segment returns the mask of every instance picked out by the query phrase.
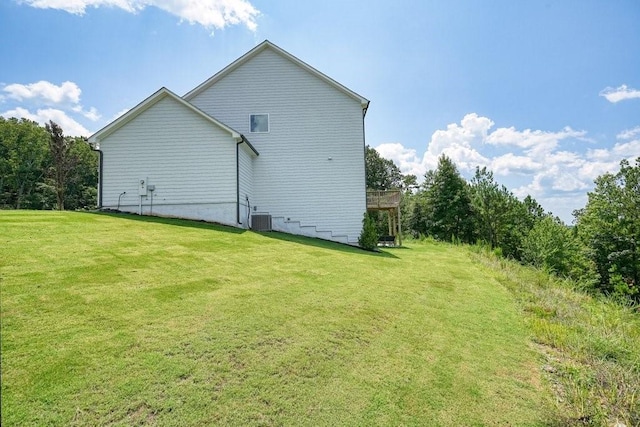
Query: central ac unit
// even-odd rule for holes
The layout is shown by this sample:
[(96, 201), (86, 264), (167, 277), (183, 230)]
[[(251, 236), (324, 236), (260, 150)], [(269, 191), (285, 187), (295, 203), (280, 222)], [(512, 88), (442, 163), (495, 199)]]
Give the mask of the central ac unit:
[(255, 231), (272, 231), (272, 219), (271, 215), (265, 214), (257, 214), (251, 216), (251, 229)]

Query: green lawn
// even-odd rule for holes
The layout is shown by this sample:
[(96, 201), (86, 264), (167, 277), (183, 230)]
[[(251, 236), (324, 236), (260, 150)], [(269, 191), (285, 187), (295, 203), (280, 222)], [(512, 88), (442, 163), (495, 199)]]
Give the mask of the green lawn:
[(2, 425), (176, 425), (355, 425), (512, 426), (545, 425), (552, 416), (548, 388), (541, 379), (541, 358), (531, 345), (530, 332), (510, 291), (496, 279), (490, 268), (474, 260), (467, 251), (448, 245), (425, 243), (375, 254), (336, 244), (275, 233), (260, 234), (196, 222), (83, 213), (0, 211), (0, 251), (2, 391)]

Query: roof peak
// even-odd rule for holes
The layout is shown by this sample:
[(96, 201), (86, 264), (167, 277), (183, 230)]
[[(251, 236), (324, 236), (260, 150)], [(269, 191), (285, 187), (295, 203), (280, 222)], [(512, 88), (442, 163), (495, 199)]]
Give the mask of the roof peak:
[(101, 138), (104, 138), (111, 134), (165, 97), (169, 97), (207, 120), (228, 132), (233, 138), (240, 139), (244, 137), (241, 134), (203, 111), (165, 87), (164, 86), (159, 89), (122, 115), (92, 135), (88, 138), (89, 142), (99, 142)]
[(348, 96), (360, 102), (363, 109), (367, 108), (370, 101), (343, 85), (286, 51), (269, 40), (266, 39), (254, 47), (243, 55), (202, 83), (184, 95), (183, 98), (188, 101), (201, 93), (210, 87), (218, 81), (252, 59), (259, 53), (268, 48), (295, 64), (344, 93)]

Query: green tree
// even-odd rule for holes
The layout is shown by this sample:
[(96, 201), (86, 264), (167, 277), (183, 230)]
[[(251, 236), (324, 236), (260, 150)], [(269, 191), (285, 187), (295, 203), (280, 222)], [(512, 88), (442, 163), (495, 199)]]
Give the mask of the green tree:
[(99, 159), (98, 153), (92, 149), (90, 145), (82, 137), (74, 137), (71, 146), (70, 155), (76, 159), (75, 166), (70, 172), (67, 180), (65, 194), (65, 208), (73, 210), (95, 208), (97, 204), (98, 165)]
[(493, 173), (485, 167), (481, 169), (477, 166), (475, 174), (471, 181), (471, 200), (475, 215), (476, 223), (476, 230), (480, 239), (494, 248), (498, 247), (501, 239), (501, 229), (504, 225), (507, 219), (507, 205), (508, 201), (503, 192), (493, 178)]
[(419, 187), (417, 181), (417, 176), (410, 174), (406, 175), (403, 175), (403, 193), (400, 205), (402, 230), (403, 230), (403, 234), (411, 233), (412, 229), (411, 224), (412, 212), (413, 212), (416, 199), (416, 191)]
[(526, 222), (528, 229), (532, 229), (537, 222), (543, 219), (548, 215), (537, 201), (528, 194), (523, 201), (523, 203), (526, 213)]
[(366, 182), (366, 189), (380, 190), (397, 189), (402, 188), (403, 182), (403, 176), (398, 168), (392, 160), (381, 157), (376, 150), (367, 145), (365, 148), (365, 160)]
[[(392, 160), (381, 157), (377, 151), (367, 145), (365, 148), (366, 184), (367, 189), (374, 190), (382, 190), (399, 189), (403, 190), (403, 197), (401, 201), (401, 218), (403, 230), (407, 230), (411, 202), (410, 201), (413, 189), (417, 186), (417, 179), (415, 175), (403, 175), (398, 167)], [(388, 232), (388, 212), (384, 211), (369, 212), (369, 214), (376, 224), (376, 230), (379, 235), (386, 235)]]
[(503, 255), (518, 260), (522, 260), (522, 241), (529, 232), (531, 228), (528, 224), (532, 223), (528, 218), (525, 206), (522, 202), (503, 186), (501, 190), (504, 198), (507, 200), (506, 205), (507, 212), (505, 221), (501, 236), (500, 245)]
[(628, 295), (636, 301), (640, 303), (640, 257), (638, 251), (640, 235), (640, 158), (638, 156), (633, 167), (627, 160), (621, 161), (619, 171), (616, 175), (609, 173), (599, 176), (595, 181), (595, 189), (588, 193), (588, 202), (584, 209), (575, 212), (578, 234), (587, 249), (587, 253), (595, 266), (598, 278), (598, 288), (606, 293), (617, 292)]
[(48, 161), (47, 134), (37, 123), (29, 120), (12, 118), (6, 119), (0, 116), (0, 207), (20, 209), (21, 208), (41, 209), (41, 196), (37, 194), (38, 188), (37, 184), (43, 180)]
[(472, 213), (468, 186), (466, 182), (461, 176), (452, 160), (443, 155), (439, 158), (437, 169), (426, 173), (422, 191), (416, 196), (411, 224), (418, 233), (432, 236), (437, 239), (448, 241), (452, 239), (470, 243), (473, 239), (473, 228), (470, 220)]
[(50, 172), (56, 197), (56, 206), (58, 210), (64, 210), (64, 204), (67, 180), (70, 173), (75, 166), (76, 162), (76, 158), (71, 155), (71, 150), (74, 139), (65, 138), (62, 128), (54, 122), (52, 121), (44, 125), (49, 135), (49, 148), (52, 160)]
[[(55, 207), (63, 207), (71, 209), (81, 209), (96, 206), (97, 192), (98, 156), (83, 138), (64, 137), (62, 129), (56, 124), (51, 122), (43, 128), (31, 120), (0, 117), (0, 208), (51, 209)], [(60, 195), (64, 200), (57, 200)]]
[(569, 276), (578, 262), (579, 252), (579, 248), (575, 238), (570, 229), (557, 218), (548, 215), (537, 221), (533, 227), (524, 238), (522, 243), (523, 261), (550, 272), (562, 276)]
[(500, 185), (494, 180), (493, 173), (485, 167), (481, 168), (478, 167), (470, 183), (471, 200), (473, 208), (476, 234), (480, 240), (491, 246), (492, 249), (498, 248), (504, 256), (520, 260), (522, 256), (522, 241), (537, 221), (543, 214), (543, 210), (533, 198), (527, 197), (523, 203), (509, 191), (504, 185)]

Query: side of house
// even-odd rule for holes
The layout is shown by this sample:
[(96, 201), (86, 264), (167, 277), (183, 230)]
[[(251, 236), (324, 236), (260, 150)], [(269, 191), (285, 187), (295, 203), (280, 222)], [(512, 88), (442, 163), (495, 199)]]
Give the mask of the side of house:
[(369, 102), (269, 42), (265, 42), (186, 95), (185, 100), (246, 136), (261, 154), (254, 164), (253, 196), (248, 198), (254, 213), (271, 214), (275, 229), (297, 232), (297, 225), (314, 229), (318, 236), (356, 245), (361, 228), (362, 216), (366, 209), (364, 158), (364, 115)]
[(271, 215), (274, 229), (357, 245), (363, 215), (366, 210), (364, 118), (370, 102), (266, 40), (183, 97), (163, 88), (92, 136), (90, 140), (101, 152), (100, 207), (135, 213), (205, 220), (248, 229), (254, 215)]
[[(100, 201), (101, 207), (146, 215), (150, 214), (213, 221), (234, 226), (238, 225), (237, 212), (236, 150), (250, 159), (240, 135), (208, 118), (175, 95), (163, 88), (124, 116), (120, 122), (116, 121), (92, 137), (102, 153), (102, 164)], [(250, 161), (245, 167), (251, 167)]]

